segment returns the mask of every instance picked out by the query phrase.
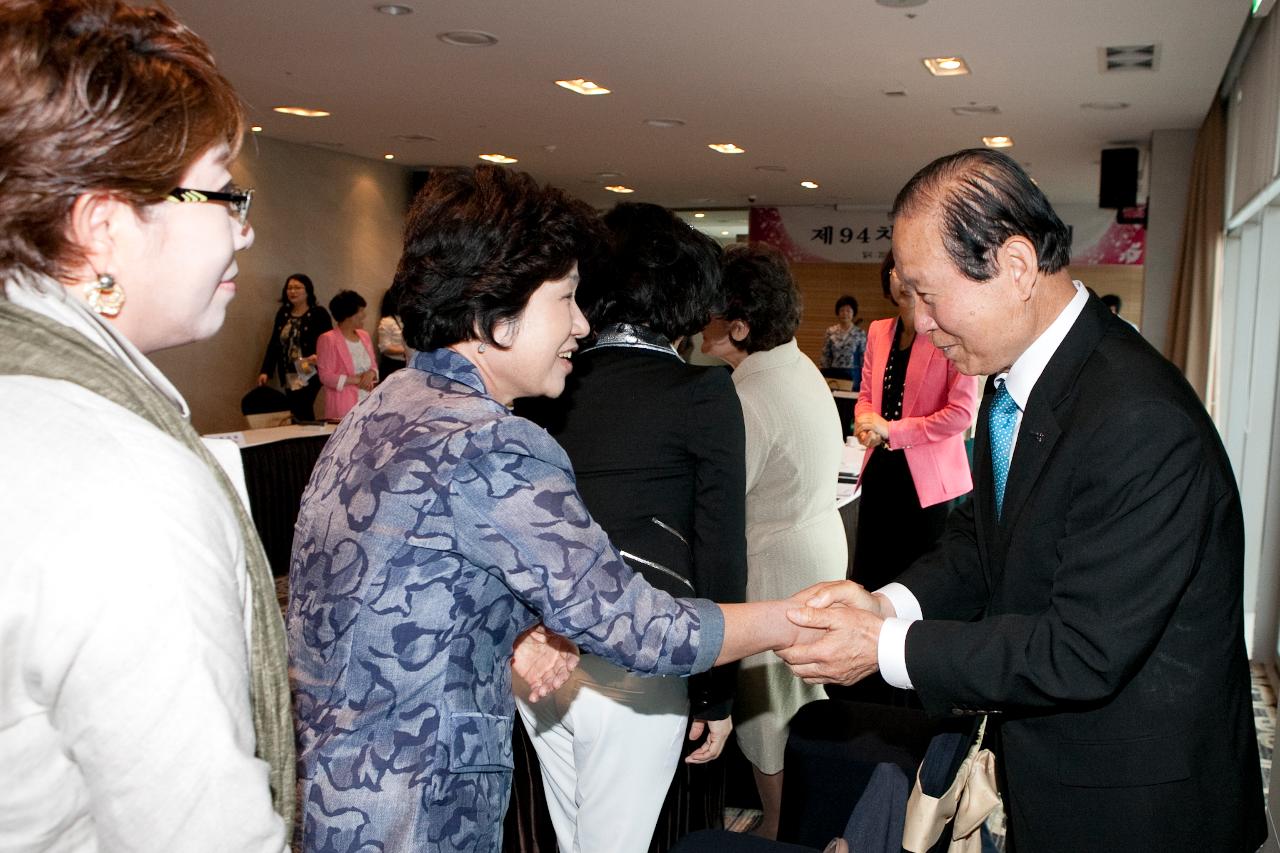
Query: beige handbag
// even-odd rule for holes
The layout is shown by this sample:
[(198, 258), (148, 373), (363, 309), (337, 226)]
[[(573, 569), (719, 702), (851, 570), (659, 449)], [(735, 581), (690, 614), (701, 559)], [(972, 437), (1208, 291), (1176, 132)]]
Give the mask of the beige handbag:
[(938, 798), (922, 793), (919, 772), (907, 803), (902, 848), (913, 853), (925, 853), (937, 842), (948, 822), (953, 822), (952, 839), (947, 853), (981, 853), (980, 827), (999, 803), (997, 788), (994, 756), (990, 750), (981, 748), (988, 719), (984, 716), (978, 728), (977, 734), (947, 791)]

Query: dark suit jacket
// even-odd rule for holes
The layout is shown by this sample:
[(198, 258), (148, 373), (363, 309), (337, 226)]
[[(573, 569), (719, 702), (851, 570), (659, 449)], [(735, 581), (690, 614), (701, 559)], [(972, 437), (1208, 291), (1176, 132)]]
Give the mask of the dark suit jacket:
[(1197, 397), (1178, 371), (1095, 298), (1090, 299), (1029, 396), (1012, 460), (1001, 522), (995, 520), (987, 420), (990, 396), (983, 399), (975, 445), (975, 496), (954, 515), (940, 544), (899, 578), (919, 599), (926, 620), (912, 625), (906, 639), (907, 670), (926, 709), (938, 715), (998, 711), (1002, 778), (1011, 844), (1019, 851), (1163, 851), (1254, 850), (1266, 836), (1242, 622), (1243, 523), (1237, 488), (1218, 434)]
[[(678, 578), (628, 558), (628, 563), (652, 584), (676, 596), (699, 596), (718, 602), (744, 601), (746, 577), (745, 507), (745, 431), (741, 407), (729, 373), (725, 369), (689, 366), (676, 356), (631, 348), (603, 348), (579, 353), (561, 398), (522, 401), (516, 411), (547, 428), (568, 453), (585, 506), (619, 549), (674, 571)], [(727, 716), (734, 685), (732, 668), (721, 667), (690, 679), (690, 699), (695, 715), (705, 720)]]

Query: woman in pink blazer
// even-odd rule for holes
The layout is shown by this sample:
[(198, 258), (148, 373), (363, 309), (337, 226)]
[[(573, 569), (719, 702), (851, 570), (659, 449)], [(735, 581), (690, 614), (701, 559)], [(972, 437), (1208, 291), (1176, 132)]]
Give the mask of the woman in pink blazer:
[(963, 435), (972, 422), (978, 397), (977, 379), (962, 375), (926, 337), (914, 334), (914, 297), (905, 292), (893, 271), (892, 252), (881, 267), (883, 293), (898, 307), (898, 317), (874, 322), (870, 325), (853, 433), (866, 448), (861, 475), (862, 492), (852, 578), (872, 590), (891, 581), (937, 541), (949, 512), (947, 502), (972, 490), (972, 478)]
[(317, 342), (317, 367), (320, 379), (325, 389), (325, 419), (338, 421), (373, 389), (378, 379), (375, 356), (370, 335), (362, 328), (365, 316), (366, 301), (355, 291), (345, 290), (338, 293), (330, 302), (329, 309), (336, 325), (334, 329), (320, 336)]

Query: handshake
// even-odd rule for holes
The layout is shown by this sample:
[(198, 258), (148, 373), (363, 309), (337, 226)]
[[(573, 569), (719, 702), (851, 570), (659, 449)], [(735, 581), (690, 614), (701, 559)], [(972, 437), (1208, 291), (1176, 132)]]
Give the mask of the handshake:
[(786, 618), (799, 629), (793, 644), (774, 650), (806, 683), (851, 685), (878, 671), (878, 643), (883, 620), (896, 614), (891, 602), (882, 595), (871, 593), (853, 581), (833, 581), (816, 584), (794, 594), (786, 602), (792, 606), (786, 611)]
[[(774, 650), (806, 683), (851, 685), (878, 670), (878, 640), (883, 619), (896, 615), (892, 604), (884, 595), (873, 595), (860, 585), (849, 580), (817, 583), (783, 600), (719, 605), (725, 620), (725, 638), (717, 664), (724, 664), (764, 650)], [(559, 688), (579, 661), (576, 645), (538, 625), (522, 634), (514, 646), (512, 665), (515, 673), (528, 684), (528, 699), (535, 702)]]

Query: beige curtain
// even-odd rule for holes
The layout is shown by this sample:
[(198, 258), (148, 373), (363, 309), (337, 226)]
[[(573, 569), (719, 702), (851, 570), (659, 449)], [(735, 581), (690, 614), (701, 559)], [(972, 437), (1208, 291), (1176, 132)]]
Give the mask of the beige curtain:
[(1226, 103), (1216, 99), (1199, 131), (1193, 157), (1192, 172), (1170, 312), (1166, 356), (1179, 367), (1200, 396), (1205, 400), (1209, 382), (1211, 335), (1213, 321), (1215, 281), (1219, 273), (1224, 219), (1226, 139)]

